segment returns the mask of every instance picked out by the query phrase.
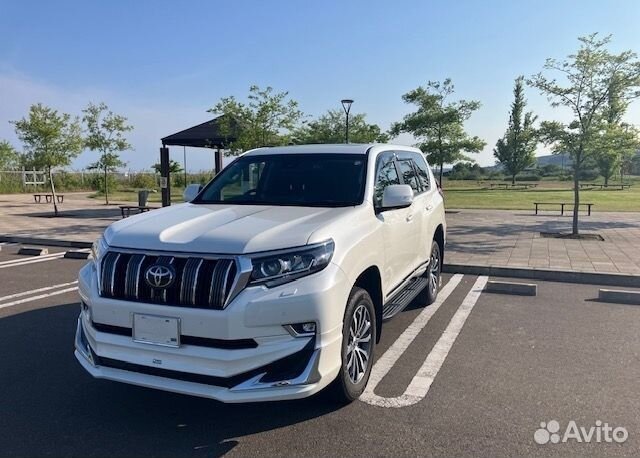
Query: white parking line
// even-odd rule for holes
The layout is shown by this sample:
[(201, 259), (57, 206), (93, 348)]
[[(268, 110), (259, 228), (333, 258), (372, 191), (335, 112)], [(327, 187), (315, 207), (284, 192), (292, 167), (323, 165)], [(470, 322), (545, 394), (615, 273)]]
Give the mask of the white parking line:
[(71, 286), (71, 285), (75, 285), (79, 282), (76, 279), (76, 281), (45, 287), (13, 294), (6, 296), (0, 298), (0, 303), (7, 300), (30, 295), (59, 288)]
[(3, 265), (17, 263), (35, 259), (44, 259), (57, 256), (64, 255), (64, 252), (58, 252), (54, 253), (51, 253), (43, 255), (34, 256), (30, 256), (18, 255), (23, 257), (0, 262), (0, 265)]
[(15, 301), (3, 304), (0, 304), (0, 309), (6, 308), (24, 303), (42, 299), (49, 297), (66, 293), (78, 290), (77, 285), (76, 287), (68, 288), (61, 290), (35, 296), (29, 297)]
[(376, 387), (393, 366), (444, 301), (458, 284), (463, 276), (455, 275), (441, 291), (436, 302), (424, 310), (375, 364), (372, 370), (368, 385), (360, 400), (369, 404), (381, 407), (396, 408), (409, 406), (418, 402), (426, 396), (433, 381), (447, 356), (489, 278), (485, 276), (479, 277), (450, 321), (447, 327), (402, 395), (392, 398), (386, 398), (373, 393)]
[(56, 260), (64, 258), (64, 252), (60, 253), (57, 253), (50, 255), (39, 256), (34, 258), (17, 260), (7, 261), (4, 263), (0, 263), (0, 269), (21, 266), (30, 264), (43, 262)]

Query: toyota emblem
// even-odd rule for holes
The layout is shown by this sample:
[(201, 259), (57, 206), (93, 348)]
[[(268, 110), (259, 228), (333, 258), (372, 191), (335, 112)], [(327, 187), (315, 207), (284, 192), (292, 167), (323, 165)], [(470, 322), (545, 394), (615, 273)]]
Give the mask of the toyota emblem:
[(173, 282), (175, 278), (175, 271), (172, 266), (167, 265), (155, 264), (148, 267), (145, 273), (145, 279), (148, 285), (154, 288), (166, 288), (170, 286)]

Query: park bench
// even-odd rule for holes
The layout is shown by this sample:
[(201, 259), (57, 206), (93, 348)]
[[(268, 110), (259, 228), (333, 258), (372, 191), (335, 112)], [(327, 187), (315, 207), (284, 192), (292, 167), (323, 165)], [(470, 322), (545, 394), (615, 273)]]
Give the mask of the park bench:
[[(46, 203), (51, 203), (53, 200), (53, 194), (33, 194), (35, 204), (36, 203), (41, 203), (41, 200), (44, 195), (45, 198)], [(64, 197), (65, 196), (61, 194), (57, 194), (56, 196), (58, 204), (59, 203), (63, 203)]]
[(155, 207), (144, 206), (134, 205), (125, 205), (119, 207), (121, 211), (122, 217), (123, 218), (130, 216), (133, 210), (137, 210), (137, 213), (141, 213), (146, 212), (155, 208)]
[[(560, 206), (561, 215), (564, 215), (564, 206), (573, 206), (573, 203), (561, 202), (534, 202), (535, 208), (535, 214), (538, 215), (538, 207), (542, 205), (553, 205)], [(591, 214), (591, 209), (594, 204), (592, 203), (580, 203), (579, 206), (587, 206), (587, 213), (589, 217)]]
[(629, 189), (631, 186), (631, 184), (610, 184), (604, 185), (606, 184), (590, 183), (581, 183), (580, 186), (581, 189), (586, 188), (599, 188), (600, 190), (612, 188), (615, 189), (621, 189), (619, 190)]

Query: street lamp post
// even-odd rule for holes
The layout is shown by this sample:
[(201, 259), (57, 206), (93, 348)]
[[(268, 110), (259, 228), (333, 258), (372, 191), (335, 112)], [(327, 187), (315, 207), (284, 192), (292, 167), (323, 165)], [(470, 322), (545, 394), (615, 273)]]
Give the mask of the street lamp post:
[(350, 99), (344, 99), (340, 101), (342, 105), (346, 115), (345, 137), (345, 143), (349, 143), (349, 114), (351, 106), (354, 101)]

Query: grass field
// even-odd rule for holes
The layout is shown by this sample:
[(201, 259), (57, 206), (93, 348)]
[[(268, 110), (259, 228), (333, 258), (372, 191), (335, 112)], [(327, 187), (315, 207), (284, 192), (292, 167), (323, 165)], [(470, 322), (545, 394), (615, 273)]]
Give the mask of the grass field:
[[(539, 181), (537, 187), (525, 190), (506, 190), (490, 189), (488, 183), (479, 184), (475, 181), (448, 181), (444, 180), (445, 201), (447, 208), (490, 209), (521, 209), (532, 210), (535, 202), (573, 202), (572, 182), (564, 181)], [(631, 189), (619, 190), (612, 189), (600, 190), (581, 190), (580, 195), (581, 203), (594, 203), (593, 211), (640, 211), (640, 177), (632, 177), (624, 182), (632, 183)]]
[[(526, 190), (506, 190), (489, 188), (489, 181), (480, 184), (471, 180), (459, 181), (444, 180), (445, 201), (447, 208), (492, 209), (517, 209), (532, 210), (534, 202), (573, 202), (572, 181), (537, 181), (537, 187)], [(631, 189), (619, 190), (612, 189), (604, 190), (582, 190), (580, 194), (582, 203), (594, 203), (593, 211), (640, 211), (640, 177), (631, 177), (624, 181), (632, 184)], [(117, 202), (137, 202), (137, 191), (132, 190), (116, 191), (110, 194), (110, 201)], [(183, 189), (172, 187), (172, 203), (182, 202)], [(161, 192), (149, 194), (149, 203), (159, 203), (161, 199)], [(104, 198), (101, 193), (91, 195), (92, 199), (100, 200)], [(603, 181), (596, 179), (596, 184)]]

